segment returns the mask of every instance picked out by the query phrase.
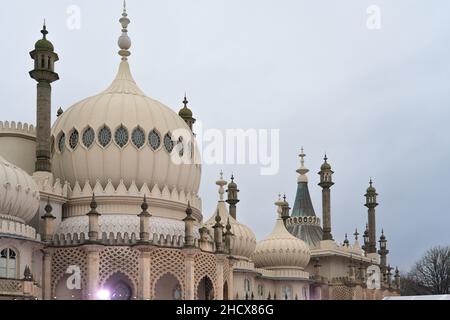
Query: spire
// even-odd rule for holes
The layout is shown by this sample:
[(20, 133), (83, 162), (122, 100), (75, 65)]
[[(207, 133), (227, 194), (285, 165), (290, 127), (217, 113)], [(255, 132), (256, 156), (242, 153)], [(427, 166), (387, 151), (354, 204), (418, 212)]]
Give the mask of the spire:
[(304, 157), (305, 159), (306, 155), (304, 152), (304, 148), (302, 146), (301, 151), (301, 152), (299, 156), (300, 158), (300, 168), (295, 172), (299, 173), (298, 182), (308, 182), (308, 178), (306, 175), (309, 171), (310, 170), (305, 167), (305, 162)]
[(46, 21), (44, 18), (43, 26), (43, 30), (42, 28), (41, 32), (43, 35), (43, 39), (47, 40), (45, 39), (47, 39), (46, 37), (48, 33), (46, 25)]
[(131, 21), (130, 20), (127, 13), (126, 6), (126, 1), (124, 1), (123, 8), (122, 18), (120, 18), (119, 22), (121, 23), (122, 27), (122, 34), (119, 38), (118, 43), (118, 45), (121, 50), (119, 51), (119, 55), (121, 56), (123, 61), (126, 61), (131, 54), (129, 50), (131, 47), (131, 40), (128, 35), (128, 27)]
[(345, 235), (344, 246), (348, 247), (349, 246), (349, 242), (347, 233), (345, 233)]

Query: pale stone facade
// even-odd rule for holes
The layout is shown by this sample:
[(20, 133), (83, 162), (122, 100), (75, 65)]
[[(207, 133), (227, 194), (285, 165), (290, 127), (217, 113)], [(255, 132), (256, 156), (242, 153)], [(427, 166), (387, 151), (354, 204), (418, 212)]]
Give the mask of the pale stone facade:
[[(60, 79), (53, 69), (59, 58), (48, 40), (46, 26), (42, 31), (44, 38), (38, 41), (31, 55), (35, 62), (31, 75), (38, 83), (37, 126), (11, 122), (0, 122), (0, 299), (20, 299), (71, 300), (75, 299), (204, 300), (271, 300), (376, 299), (397, 294), (399, 287), (398, 273), (393, 281), (386, 259), (385, 240), (380, 239), (380, 252), (374, 252), (376, 193), (371, 185), (368, 192), (370, 250), (362, 248), (359, 243), (338, 245), (332, 238), (330, 189), (333, 184), (331, 166), (326, 162), (322, 165), (320, 185), (323, 189), (323, 230), (320, 218), (316, 217), (307, 190), (307, 178), (303, 151), (299, 179), (298, 201), (291, 216), (288, 202), (279, 199), (276, 203), (275, 226), (268, 238), (258, 242), (251, 228), (238, 222), (238, 190), (233, 176), (230, 183), (221, 176), (217, 182), (219, 193), (217, 206), (209, 219), (204, 219), (201, 199), (198, 194), (201, 177), (201, 164), (176, 164), (172, 159), (174, 152), (195, 160), (199, 153), (191, 127), (195, 121), (185, 99), (183, 108), (178, 115), (169, 108), (145, 95), (133, 80), (128, 60), (131, 43), (127, 34), (130, 21), (125, 8), (120, 21), (123, 33), (119, 40), (121, 61), (117, 77), (104, 92), (75, 104), (65, 112), (59, 112), (57, 121), (50, 128), (51, 83)], [(368, 288), (366, 270), (370, 267), (381, 267), (378, 289)]]

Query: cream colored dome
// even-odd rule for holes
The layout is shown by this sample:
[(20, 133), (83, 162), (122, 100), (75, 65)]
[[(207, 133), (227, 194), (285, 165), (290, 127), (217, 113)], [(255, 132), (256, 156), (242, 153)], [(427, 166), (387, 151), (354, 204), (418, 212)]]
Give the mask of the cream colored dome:
[(231, 255), (238, 257), (250, 258), (254, 251), (256, 246), (256, 239), (255, 235), (252, 230), (248, 227), (240, 223), (232, 217), (229, 214), (228, 210), (224, 201), (219, 201), (217, 208), (215, 212), (210, 219), (206, 223), (206, 225), (213, 233), (212, 228), (216, 223), (215, 219), (218, 209), (221, 220), (221, 224), (226, 225), (229, 219), (231, 227), (231, 231), (234, 236), (231, 242)]
[(15, 217), (20, 219), (27, 223), (35, 216), (39, 208), (39, 200), (40, 200), (38, 188), (32, 177), (23, 170), (5, 160), (4, 158), (0, 157), (0, 215)]
[[(194, 135), (181, 117), (163, 104), (148, 97), (139, 89), (132, 77), (128, 62), (124, 60), (121, 64), (116, 78), (107, 90), (97, 95), (86, 99), (74, 105), (61, 115), (53, 126), (52, 135), (54, 139), (53, 172), (56, 177), (70, 182), (73, 187), (77, 181), (82, 185), (87, 181), (94, 186), (98, 179), (104, 187), (110, 178), (115, 187), (123, 180), (127, 187), (134, 181), (139, 187), (146, 183), (150, 186), (157, 184), (162, 190), (165, 186), (194, 194), (198, 193), (201, 176), (201, 166), (197, 164), (177, 164), (171, 160), (171, 155), (165, 145), (165, 136), (170, 135), (174, 143), (174, 154), (177, 150), (176, 145), (180, 136), (184, 135), (184, 155), (190, 159), (198, 155)], [(188, 152), (193, 145), (194, 152)]]
[(258, 242), (257, 246), (252, 258), (257, 268), (274, 269), (299, 269), (303, 270), (309, 262), (311, 253), (307, 244), (303, 241), (295, 237), (288, 232), (281, 217), (281, 207), (279, 206), (278, 211), (279, 217), (271, 234), (264, 240)]
[(216, 183), (219, 187), (219, 200), (215, 211), (212, 216), (205, 224), (210, 230), (213, 235), (213, 227), (217, 221), (215, 219), (218, 211), (221, 218), (221, 222), (225, 227), (229, 220), (231, 227), (231, 231), (233, 235), (231, 243), (231, 254), (237, 257), (250, 258), (254, 251), (256, 246), (256, 238), (252, 230), (248, 227), (240, 223), (230, 215), (224, 200), (224, 194), (225, 192), (224, 187), (227, 183), (222, 176)]

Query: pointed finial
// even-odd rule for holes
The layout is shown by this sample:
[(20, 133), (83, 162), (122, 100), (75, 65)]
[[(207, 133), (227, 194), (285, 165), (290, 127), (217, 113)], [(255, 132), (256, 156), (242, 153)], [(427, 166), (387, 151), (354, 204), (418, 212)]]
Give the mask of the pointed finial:
[(324, 156), (324, 160), (326, 163), (328, 159), (327, 154), (326, 152)]
[(348, 236), (346, 232), (345, 235), (344, 245), (348, 247), (349, 243), (348, 238)]
[(231, 181), (234, 182), (235, 177), (234, 179), (234, 173), (232, 173), (231, 177)]
[(141, 208), (143, 212), (146, 212), (148, 210), (149, 206), (147, 202), (146, 194), (145, 196), (144, 194), (143, 204), (142, 202)]
[(187, 99), (187, 95), (185, 92), (183, 103), (185, 108), (187, 108), (189, 101)]
[(230, 235), (231, 231), (232, 226), (231, 228), (230, 218), (228, 217), (226, 228), (228, 234), (229, 233)]
[(220, 186), (219, 187), (219, 189), (220, 201), (224, 201), (224, 197), (225, 191), (224, 186), (228, 185), (227, 184), (227, 180), (226, 182), (223, 178), (224, 174), (222, 170), (220, 173), (220, 177), (218, 181), (216, 181), (216, 185)]
[(373, 185), (373, 181), (371, 176), (370, 178), (370, 182), (369, 183), (371, 188)]
[(41, 32), (43, 35), (43, 39), (46, 39), (46, 37), (48, 33), (46, 24), (46, 20), (44, 18), (43, 26), (43, 30), (42, 28)]
[(299, 173), (298, 182), (308, 182), (308, 178), (306, 175), (309, 171), (310, 170), (305, 167), (305, 160), (306, 154), (304, 153), (304, 149), (302, 145), (301, 150), (301, 152), (299, 156), (300, 158), (300, 168), (295, 172)]
[(91, 207), (92, 211), (95, 211), (97, 208), (97, 204), (95, 196), (95, 193), (93, 193), (90, 205), (90, 209)]
[(353, 235), (355, 236), (355, 240), (358, 241), (358, 238), (359, 234), (357, 229), (356, 227), (355, 232)]
[(119, 21), (121, 23), (122, 29), (122, 34), (119, 38), (118, 43), (120, 49), (119, 54), (122, 58), (123, 61), (126, 61), (131, 54), (129, 50), (131, 47), (131, 40), (128, 35), (128, 26), (131, 22), (128, 16), (126, 9), (126, 1), (124, 1), (124, 6), (122, 16)]
[(283, 197), (284, 201), (285, 203), (287, 198), (286, 194), (285, 193)]

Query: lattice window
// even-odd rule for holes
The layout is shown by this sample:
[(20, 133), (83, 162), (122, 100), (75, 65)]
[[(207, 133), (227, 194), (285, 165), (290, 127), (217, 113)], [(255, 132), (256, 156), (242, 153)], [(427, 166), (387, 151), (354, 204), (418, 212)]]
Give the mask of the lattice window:
[(82, 137), (82, 141), (84, 145), (86, 148), (90, 148), (93, 144), (95, 139), (95, 134), (94, 130), (90, 127), (88, 127), (84, 132)]
[(136, 291), (139, 277), (139, 262), (140, 252), (136, 250), (125, 247), (108, 247), (100, 252), (100, 266), (99, 279), (101, 287), (110, 277), (116, 273), (121, 273), (129, 278), (133, 283)]
[(152, 282), (151, 284), (152, 296), (155, 298), (156, 294), (155, 290), (158, 280), (167, 274), (173, 275), (178, 281), (181, 287), (181, 299), (184, 299), (185, 295), (185, 259), (183, 254), (180, 250), (168, 249), (158, 249), (153, 252), (151, 259), (150, 276)]
[(149, 143), (152, 149), (155, 151), (159, 149), (161, 145), (161, 138), (159, 134), (156, 130), (152, 130), (149, 134)]
[(69, 141), (69, 145), (72, 150), (74, 150), (78, 144), (79, 138), (79, 134), (77, 130), (73, 130), (70, 136)]
[(129, 139), (129, 135), (128, 130), (123, 126), (121, 126), (116, 130), (115, 135), (115, 141), (117, 145), (121, 148), (122, 148), (127, 144)]
[(206, 276), (212, 280), (214, 288), (214, 295), (217, 296), (217, 273), (216, 267), (217, 263), (214, 255), (210, 254), (201, 253), (201, 254), (196, 255), (194, 260), (195, 268), (194, 276), (195, 282), (195, 291), (196, 299), (198, 298), (197, 295), (198, 287), (201, 280)]
[(141, 128), (137, 127), (139, 128), (135, 128), (132, 133), (132, 141), (135, 146), (139, 149), (143, 147), (145, 143), (145, 135), (144, 131)]
[(58, 142), (58, 148), (61, 153), (64, 151), (65, 143), (65, 134), (63, 133), (61, 133)]
[(87, 292), (87, 257), (86, 253), (82, 250), (73, 248), (68, 248), (66, 249), (57, 249), (52, 256), (51, 270), (52, 292), (53, 296), (57, 285), (59, 280), (65, 276), (67, 271), (70, 266), (76, 266), (80, 268), (81, 274), (82, 291), (85, 293)]
[(167, 152), (170, 153), (172, 152), (174, 147), (174, 143), (172, 139), (172, 138), (169, 133), (167, 133), (164, 138), (164, 145), (166, 149)]
[(112, 138), (112, 134), (110, 129), (107, 127), (105, 126), (101, 128), (98, 134), (98, 136), (99, 142), (102, 147), (107, 147), (110, 143)]
[(337, 287), (333, 287), (332, 294), (332, 299), (335, 300), (351, 300), (353, 296), (353, 289), (349, 287), (345, 286), (335, 286)]

